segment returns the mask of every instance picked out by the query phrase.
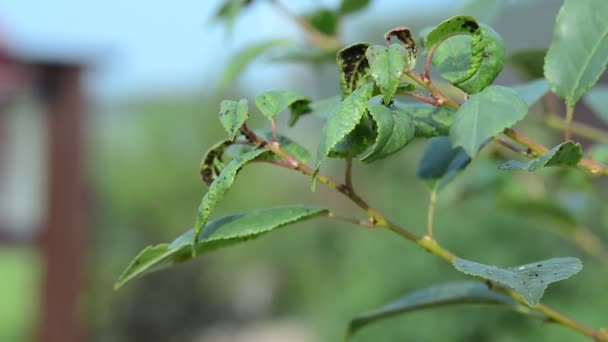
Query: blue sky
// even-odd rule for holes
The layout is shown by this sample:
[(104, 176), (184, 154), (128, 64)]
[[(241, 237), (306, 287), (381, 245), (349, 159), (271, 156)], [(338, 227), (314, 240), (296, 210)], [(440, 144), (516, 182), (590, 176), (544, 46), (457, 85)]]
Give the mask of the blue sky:
[[(89, 88), (94, 96), (109, 97), (168, 91), (182, 91), (214, 83), (226, 58), (248, 43), (266, 38), (299, 35), (299, 30), (264, 2), (254, 6), (239, 18), (234, 31), (239, 34), (228, 35), (223, 26), (212, 22), (211, 18), (221, 2), (217, 0), (152, 1), (148, 0), (55, 0), (51, 1), (35, 0), (0, 0), (0, 24), (7, 33), (9, 40), (35, 54), (74, 57), (86, 56), (94, 60), (95, 71), (88, 80)], [(326, 0), (304, 1), (282, 1), (297, 12), (309, 10), (321, 4), (335, 6), (339, 1)], [(396, 2), (377, 0), (365, 15), (378, 14)], [(405, 1), (399, 7), (404, 10), (415, 6), (420, 9), (444, 0), (435, 0), (422, 3)], [(256, 78), (255, 74), (247, 74), (248, 78)]]

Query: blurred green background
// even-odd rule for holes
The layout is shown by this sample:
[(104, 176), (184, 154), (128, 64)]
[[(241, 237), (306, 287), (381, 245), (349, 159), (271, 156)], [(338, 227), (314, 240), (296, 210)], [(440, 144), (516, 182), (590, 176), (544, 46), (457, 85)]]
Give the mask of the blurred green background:
[[(87, 123), (87, 176), (93, 200), (86, 249), (86, 286), (82, 289), (80, 310), (87, 341), (340, 341), (351, 317), (391, 301), (411, 291), (450, 280), (468, 279), (440, 260), (386, 231), (366, 229), (323, 219), (304, 222), (238, 246), (209, 254), (192, 262), (144, 277), (114, 293), (112, 283), (136, 253), (147, 245), (169, 241), (191, 227), (205, 187), (198, 177), (200, 159), (208, 147), (225, 136), (217, 118), (220, 99), (252, 98), (259, 92), (274, 88), (297, 88), (318, 100), (338, 93), (337, 71), (332, 61), (315, 65), (279, 65), (258, 61), (222, 95), (217, 94), (218, 70), (225, 67), (227, 60), (209, 57), (216, 74), (200, 75), (200, 81), (181, 87), (156, 90), (133, 88), (116, 97), (110, 80), (107, 84), (92, 83), (92, 107)], [(560, 256), (575, 256), (583, 260), (584, 270), (573, 278), (550, 286), (543, 300), (593, 327), (608, 326), (607, 259), (586, 253), (576, 242), (576, 230), (583, 226), (608, 242), (607, 181), (590, 179), (576, 171), (549, 170), (532, 173), (498, 171), (497, 166), (512, 154), (491, 146), (441, 194), (435, 228), (438, 241), (469, 260), (507, 266)], [(479, 307), (455, 307), (410, 313), (363, 329), (354, 341), (583, 341), (587, 340), (563, 327), (523, 317), (511, 311)], [(415, 177), (417, 164), (426, 142), (419, 140), (395, 156), (369, 166), (356, 164), (354, 176), (357, 189), (374, 207), (417, 233), (423, 233), (429, 189)], [(312, 194), (308, 177), (257, 163), (245, 169), (214, 215), (285, 204), (321, 204), (343, 213), (358, 212), (347, 200), (319, 186)], [(26, 341), (32, 339), (36, 323), (41, 269), (39, 257), (28, 247), (0, 247), (0, 341)], [(403, 5), (397, 1), (374, 1), (372, 7), (348, 19), (343, 29), (348, 42), (363, 41), (381, 42), (384, 31), (403, 24), (417, 31), (456, 13), (463, 3), (442, 1), (423, 4), (413, 1)], [(548, 45), (555, 16), (561, 1), (506, 1), (493, 23), (505, 40), (509, 52)], [(287, 128), (287, 117), (280, 118), (279, 130), (315, 152), (323, 120), (312, 116), (303, 118), (296, 129)], [(232, 32), (212, 31), (231, 45), (230, 35), (237, 36), (259, 20), (268, 20), (271, 10), (261, 6), (238, 18)], [(541, 129), (539, 116), (531, 115), (523, 129), (548, 144), (558, 142), (561, 134)], [(220, 4), (210, 1), (205, 13), (198, 14), (202, 26)], [(502, 85), (522, 82), (509, 70), (498, 80)], [(324, 170), (340, 178), (341, 161), (331, 161)], [(332, 5), (336, 2), (314, 1), (301, 6)], [(255, 120), (254, 128), (265, 128), (264, 120)], [(212, 56), (222, 46), (214, 46), (207, 53)], [(563, 221), (561, 214), (573, 219), (573, 223)], [(281, 31), (283, 23), (277, 22), (274, 31)]]

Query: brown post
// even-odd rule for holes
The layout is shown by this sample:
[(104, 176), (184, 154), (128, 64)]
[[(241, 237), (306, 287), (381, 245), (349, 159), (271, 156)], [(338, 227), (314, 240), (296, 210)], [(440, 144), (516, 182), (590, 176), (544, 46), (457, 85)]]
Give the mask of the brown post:
[(81, 321), (79, 302), (83, 281), (83, 247), (85, 231), (83, 161), (83, 139), (82, 122), (84, 114), (84, 101), (80, 81), (81, 68), (77, 66), (52, 64), (40, 66), (40, 91), (49, 113), (48, 122), (49, 135), (48, 148), (48, 210), (46, 224), (41, 233), (39, 242), (42, 260), (45, 264), (40, 307), (41, 316), (38, 338), (39, 342), (76, 342), (82, 340)]

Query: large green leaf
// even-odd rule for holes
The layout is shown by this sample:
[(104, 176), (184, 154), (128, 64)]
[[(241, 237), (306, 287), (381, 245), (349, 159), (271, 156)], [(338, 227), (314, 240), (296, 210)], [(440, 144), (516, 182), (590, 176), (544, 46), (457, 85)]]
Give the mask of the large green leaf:
[[(426, 55), (435, 50), (433, 58), (433, 64), (439, 67), (439, 73), (455, 86), (470, 94), (476, 93), (482, 90), (494, 81), (502, 69), (505, 57), (505, 49), (501, 38), (493, 29), (486, 25), (477, 22), (472, 16), (455, 16), (441, 23), (429, 32), (425, 40)], [(458, 35), (471, 35), (470, 44), (463, 44), (469, 40), (464, 38), (454, 37)], [(455, 39), (456, 44), (448, 44), (442, 48), (443, 43), (449, 40)], [(467, 54), (470, 58), (464, 58)]]
[(498, 86), (489, 86), (480, 93), (472, 95), (459, 109), (450, 130), (450, 137), (454, 146), (462, 146), (471, 157), (475, 156), (482, 145), (486, 140), (496, 135), (525, 117), (528, 111), (528, 105), (515, 90), (506, 87)]
[(271, 39), (273, 40), (262, 41), (248, 46), (239, 51), (233, 56), (231, 58), (223, 72), (218, 85), (218, 92), (223, 92), (233, 81), (237, 79), (249, 64), (255, 59), (267, 52), (278, 47), (288, 46), (294, 44), (290, 40), (282, 39)]
[(220, 107), (219, 119), (222, 125), (227, 132), (230, 140), (234, 140), (239, 132), (242, 126), (247, 119), (249, 115), (248, 106), (248, 102), (245, 98), (237, 102), (233, 101), (225, 100), (221, 102)]
[(389, 105), (395, 93), (400, 82), (400, 78), (406, 68), (410, 69), (407, 63), (407, 53), (404, 46), (400, 44), (393, 44), (388, 47), (378, 45), (369, 46), (365, 54), (370, 65), (370, 73), (383, 95), (384, 103)]
[(417, 175), (420, 179), (438, 181), (438, 187), (441, 188), (448, 184), (450, 181), (470, 163), (471, 159), (465, 151), (461, 148), (453, 148), (449, 137), (436, 137), (430, 140), (418, 166)]
[(496, 18), (500, 13), (502, 9), (504, 4), (504, 0), (468, 0), (465, 4), (458, 12), (459, 14), (464, 15), (470, 16), (476, 18), (477, 20), (486, 24), (491, 24)]
[(337, 52), (337, 62), (340, 73), (340, 80), (343, 98), (350, 95), (358, 88), (368, 82), (370, 76), (369, 73), (370, 66), (366, 56), (366, 51), (370, 45), (369, 43), (357, 43), (348, 46)]
[(339, 14), (344, 15), (353, 13), (359, 11), (363, 9), (369, 4), (370, 0), (342, 0), (339, 10), (338, 9)]
[(608, 0), (566, 0), (560, 10), (556, 20), (552, 41), (545, 59), (544, 73), (554, 93), (565, 99), (567, 105), (572, 106), (596, 83), (605, 69), (608, 62), (608, 14)]
[(521, 85), (514, 86), (513, 89), (519, 93), (519, 94), (530, 107), (539, 100), (549, 91), (549, 87), (548, 83), (544, 78), (540, 78)]
[(499, 168), (505, 170), (510, 170), (517, 169), (529, 171), (534, 171), (544, 167), (553, 166), (558, 166), (569, 167), (576, 166), (583, 156), (581, 145), (570, 141), (566, 141), (556, 146), (544, 154), (525, 163), (511, 160), (500, 166)]
[(531, 80), (540, 78), (544, 78), (544, 73), (543, 69), (545, 56), (547, 52), (546, 49), (530, 49), (528, 50), (522, 50), (515, 52), (508, 57), (508, 62), (519, 75), (526, 80)]
[(297, 91), (289, 90), (285, 91), (281, 90), (275, 90), (262, 93), (256, 96), (255, 101), (256, 105), (263, 115), (270, 120), (274, 119), (275, 117), (288, 108), (292, 109), (292, 113), (295, 109), (304, 108), (304, 110), (299, 110), (296, 118), (300, 116), (303, 113), (307, 112), (306, 108), (311, 101), (309, 98)]
[(585, 102), (599, 118), (608, 124), (608, 86), (602, 85), (598, 85), (589, 91), (584, 100)]
[(333, 112), (325, 124), (322, 137), (321, 142), (318, 148), (317, 161), (315, 172), (316, 173), (331, 150), (351, 132), (357, 125), (361, 121), (362, 117), (366, 114), (368, 102), (372, 95), (373, 87), (373, 83), (367, 83), (356, 90), (341, 103)]
[(582, 263), (578, 258), (566, 257), (564, 258), (554, 258), (514, 267), (504, 268), (482, 264), (462, 259), (457, 259), (454, 265), (456, 269), (467, 274), (477, 276), (497, 282), (514, 290), (521, 295), (528, 304), (533, 307), (538, 303), (548, 285), (554, 282), (566, 279), (582, 270)]
[(361, 159), (363, 162), (370, 163), (387, 157), (397, 152), (407, 145), (414, 137), (415, 129), (414, 123), (408, 115), (400, 111), (395, 107), (388, 107), (382, 104), (374, 103), (374, 98), (370, 102), (368, 109), (376, 125), (377, 133), (375, 142), (370, 151)]
[(226, 193), (233, 183), (239, 170), (246, 164), (246, 163), (269, 151), (262, 149), (256, 149), (235, 158), (226, 166), (211, 184), (208, 191), (204, 196), (198, 209), (198, 212), (195, 224), (195, 231), (193, 243), (197, 242), (200, 234), (207, 221), (212, 210), (223, 198)]
[(355, 158), (365, 151), (373, 144), (376, 139), (377, 134), (373, 127), (372, 119), (365, 114), (360, 121), (351, 132), (350, 132), (331, 149), (328, 156), (332, 158)]
[[(195, 230), (189, 230), (169, 244), (163, 244), (147, 247), (137, 255), (120, 276), (115, 285), (116, 290), (132, 279), (163, 268), (184, 262), (204, 253), (254, 238), (280, 227), (324, 214), (328, 211), (317, 207), (295, 206), (256, 210), (217, 218), (206, 223), (205, 228), (198, 243), (192, 245), (192, 241), (195, 234)], [(192, 253), (193, 247), (197, 253)]]
[(405, 113), (410, 116), (415, 126), (415, 137), (424, 138), (429, 138), (437, 136), (445, 136), (449, 135), (449, 131), (457, 111), (446, 106), (438, 107), (423, 103), (417, 102), (407, 102), (395, 101), (395, 105), (400, 112)]
[(430, 287), (413, 292), (399, 299), (376, 310), (358, 316), (351, 320), (348, 329), (347, 336), (351, 337), (361, 328), (375, 322), (410, 312), (432, 308), (456, 305), (468, 305), (472, 304), (483, 305), (495, 305), (514, 309), (522, 312), (526, 312), (526, 308), (521, 306), (513, 299), (503, 294), (495, 292), (489, 289), (487, 285), (478, 281), (456, 281)]

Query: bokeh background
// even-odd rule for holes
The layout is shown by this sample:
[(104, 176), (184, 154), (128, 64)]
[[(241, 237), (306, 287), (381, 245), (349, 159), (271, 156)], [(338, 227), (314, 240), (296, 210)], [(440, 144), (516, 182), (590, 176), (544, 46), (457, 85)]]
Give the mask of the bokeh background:
[[(342, 340), (349, 318), (420, 288), (465, 277), (437, 258), (388, 233), (321, 219), (299, 224), (264, 237), (134, 281), (116, 293), (111, 286), (134, 255), (146, 245), (170, 241), (192, 225), (199, 201), (206, 189), (198, 177), (199, 161), (208, 147), (225, 135), (217, 119), (220, 99), (249, 98), (269, 89), (297, 89), (318, 100), (338, 93), (337, 70), (332, 60), (318, 63), (275, 63), (268, 56), (257, 59), (221, 93), (218, 85), (231, 56), (250, 44), (270, 38), (285, 38), (306, 44), (306, 33), (266, 1), (256, 2), (240, 14), (231, 28), (213, 19), (222, 1), (58, 1), (0, 0), (0, 323), (0, 341), (210, 341), (215, 342), (274, 341), (297, 342)], [(550, 286), (545, 301), (594, 327), (608, 326), (607, 255), (599, 240), (608, 240), (607, 183), (572, 171), (513, 172), (506, 175), (495, 167), (511, 155), (496, 147), (489, 147), (441, 196), (436, 223), (437, 237), (444, 245), (470, 260), (501, 265), (515, 265), (558, 256), (575, 256), (582, 259), (586, 268), (570, 280)], [(355, 341), (585, 341), (583, 337), (561, 327), (517, 315), (510, 311), (476, 307), (456, 307), (411, 313), (362, 330)], [(373, 205), (414, 231), (423, 232), (429, 189), (414, 176), (425, 141), (416, 141), (401, 153), (370, 166), (355, 165), (356, 187)], [(252, 165), (245, 170), (215, 214), (286, 204), (323, 204), (346, 214), (357, 209), (323, 187), (311, 194), (309, 178), (265, 165)], [(360, 41), (382, 42), (382, 33), (395, 26), (408, 26), (418, 31), (460, 12), (467, 1), (406, 1), (374, 0), (367, 9), (345, 18), (341, 28), (344, 44)], [(505, 40), (508, 52), (548, 46), (561, 0), (505, 0), (483, 13)], [(295, 130), (287, 128), (285, 116), (279, 121), (280, 130), (315, 152), (323, 119), (306, 116)], [(542, 117), (531, 115), (524, 130), (550, 145), (560, 140), (560, 133), (542, 128)], [(320, 7), (336, 8), (339, 0), (281, 1), (294, 13), (308, 13)], [(499, 80), (501, 84), (521, 83), (524, 79), (507, 68)], [(341, 162), (328, 162), (327, 173), (339, 175)], [(580, 118), (600, 127), (600, 122), (581, 114)], [(263, 120), (254, 120), (254, 126), (264, 128)]]

